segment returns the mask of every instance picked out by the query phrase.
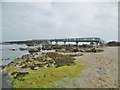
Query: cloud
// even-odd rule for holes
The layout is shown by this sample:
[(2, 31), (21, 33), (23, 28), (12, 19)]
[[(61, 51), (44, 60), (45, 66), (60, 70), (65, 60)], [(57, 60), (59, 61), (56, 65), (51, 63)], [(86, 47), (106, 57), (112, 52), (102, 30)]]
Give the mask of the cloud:
[(118, 31), (118, 15), (118, 7), (117, 3), (113, 2), (92, 2), (88, 3), (82, 2), (43, 2), (38, 3), (31, 2), (33, 3), (27, 2), (28, 3), (23, 2), (11, 3), (7, 2), (2, 5), (3, 20), (2, 25), (3, 23), (3, 41), (12, 40), (17, 40), (32, 39), (51, 38), (57, 38), (76, 37), (81, 37), (98, 36), (106, 40), (117, 40), (118, 36), (117, 37)]

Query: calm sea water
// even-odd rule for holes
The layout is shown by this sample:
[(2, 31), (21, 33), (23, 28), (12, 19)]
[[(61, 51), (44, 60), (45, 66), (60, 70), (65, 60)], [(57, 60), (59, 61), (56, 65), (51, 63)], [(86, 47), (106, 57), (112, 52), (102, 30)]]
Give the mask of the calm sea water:
[[(5, 65), (6, 65), (12, 61), (16, 59), (15, 58), (21, 57), (23, 55), (30, 54), (26, 51), (20, 51), (19, 48), (24, 48), (28, 46), (24, 45), (21, 45), (14, 44), (10, 45), (0, 45), (0, 66)], [(17, 49), (14, 51), (9, 49)]]

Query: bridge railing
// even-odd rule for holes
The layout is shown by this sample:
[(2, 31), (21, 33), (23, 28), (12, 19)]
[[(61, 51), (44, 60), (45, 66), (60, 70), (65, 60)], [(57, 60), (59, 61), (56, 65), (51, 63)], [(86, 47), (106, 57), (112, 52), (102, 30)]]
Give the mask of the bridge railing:
[(55, 42), (96, 42), (103, 43), (103, 45), (105, 41), (99, 38), (95, 37), (96, 38), (72, 38), (60, 39), (51, 39), (48, 41)]

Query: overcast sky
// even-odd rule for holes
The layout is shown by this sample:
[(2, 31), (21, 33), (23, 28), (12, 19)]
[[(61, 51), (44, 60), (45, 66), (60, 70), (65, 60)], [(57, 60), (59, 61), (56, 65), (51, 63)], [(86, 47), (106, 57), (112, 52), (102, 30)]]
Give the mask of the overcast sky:
[(5, 2), (3, 3), (2, 4), (2, 39), (3, 41), (16, 40), (38, 39), (57, 38), (79, 37), (99, 37), (107, 41), (112, 40), (117, 40), (118, 38), (118, 3), (116, 2), (65, 2), (55, 2), (35, 2), (37, 3), (31, 2), (21, 2), (23, 3), (17, 2), (18, 3), (12, 2)]

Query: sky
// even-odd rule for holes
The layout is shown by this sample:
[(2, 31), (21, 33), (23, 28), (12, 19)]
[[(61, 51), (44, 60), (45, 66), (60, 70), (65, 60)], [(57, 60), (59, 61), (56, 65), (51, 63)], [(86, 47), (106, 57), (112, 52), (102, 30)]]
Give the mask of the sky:
[(118, 40), (118, 3), (116, 2), (3, 2), (1, 7), (0, 8), (2, 8), (2, 33), (2, 41), (22, 40), (41, 39), (61, 38), (69, 38), (76, 37), (74, 38), (87, 37), (99, 37), (105, 40), (105, 41)]

